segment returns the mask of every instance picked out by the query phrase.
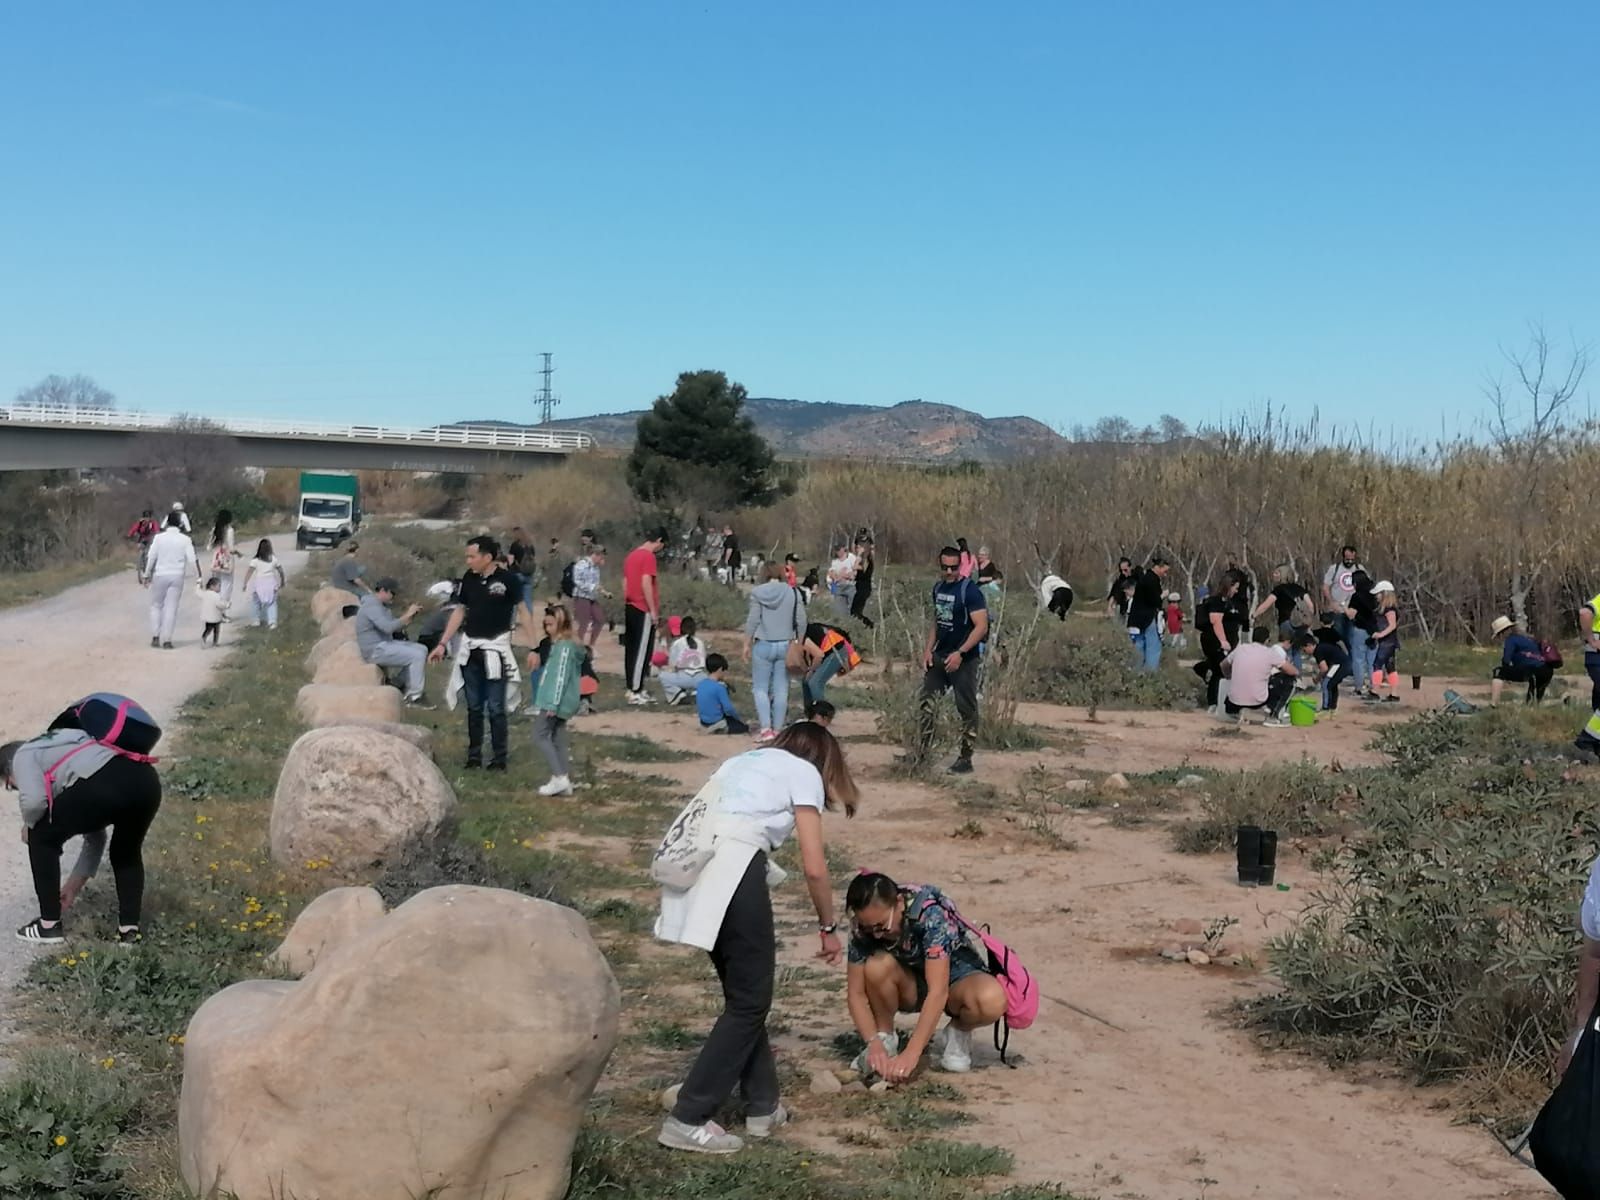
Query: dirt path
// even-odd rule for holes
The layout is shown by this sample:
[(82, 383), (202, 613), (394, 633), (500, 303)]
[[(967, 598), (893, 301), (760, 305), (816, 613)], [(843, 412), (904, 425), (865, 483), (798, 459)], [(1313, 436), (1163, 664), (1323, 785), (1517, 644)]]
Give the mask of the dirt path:
[[(135, 697), (166, 729), (174, 728), (182, 702), (205, 685), (211, 669), (227, 655), (229, 641), (248, 618), (248, 605), (237, 605), (236, 624), (224, 627), (221, 650), (200, 649), (199, 603), (191, 590), (182, 598), (174, 651), (161, 651), (149, 647), (148, 592), (138, 586), (130, 570), (0, 614), (0, 659), (8, 684), (6, 709), (0, 716), (0, 741), (35, 736), (69, 703), (89, 691), (114, 691)], [(14, 793), (6, 793), (0, 848), (0, 1024), (5, 1016), (9, 992), (36, 951), (14, 940), (12, 931), (38, 913), (24, 846), (20, 843)], [(306, 563), (306, 552), (280, 552), (287, 573), (294, 574)], [(109, 874), (105, 883), (90, 900), (97, 903), (109, 896)], [(292, 544), (292, 536), (275, 537), (275, 545)]]
[[(971, 913), (1010, 934), (1042, 981), (1046, 1002), (1039, 1024), (1013, 1039), (1027, 1065), (1012, 1073), (984, 1046), (973, 1074), (958, 1082), (977, 1121), (960, 1135), (1015, 1151), (1019, 1182), (1053, 1181), (1088, 1196), (1182, 1200), (1204, 1196), (1318, 1200), (1392, 1195), (1470, 1200), (1551, 1195), (1533, 1171), (1514, 1161), (1481, 1129), (1453, 1124), (1432, 1094), (1371, 1071), (1334, 1071), (1289, 1053), (1267, 1054), (1228, 1022), (1223, 1009), (1271, 985), (1254, 968), (1194, 967), (1161, 959), (1160, 948), (1199, 940), (1194, 931), (1218, 916), (1241, 919), (1226, 940), (1228, 952), (1255, 956), (1300, 908), (1315, 881), (1304, 858), (1286, 846), (1278, 875), (1290, 892), (1239, 889), (1228, 857), (1179, 855), (1161, 830), (1116, 828), (1104, 810), (1062, 813), (1057, 827), (1077, 848), (1049, 849), (996, 812), (963, 810), (956, 788), (887, 780), (888, 747), (853, 741), (848, 751), (865, 780), (863, 809), (855, 821), (829, 820), (829, 839), (855, 861), (909, 880), (942, 883)], [(980, 757), (980, 778), (1007, 795), (1028, 766), (1042, 762), (1059, 771), (1145, 771), (1184, 764), (1237, 768), (1307, 755), (1350, 765), (1374, 760), (1365, 744), (1376, 730), (1414, 707), (1410, 703), (1363, 710), (1353, 701), (1330, 728), (1243, 731), (1217, 737), (1218, 724), (1197, 713), (1106, 713), (1095, 723), (1080, 711), (1033, 707), (1027, 720), (1082, 736), (1082, 749)], [(714, 760), (747, 748), (743, 740), (701, 737), (689, 712), (604, 714), (583, 726), (596, 732), (637, 733), (709, 756), (705, 760), (642, 768), (698, 787)], [(791, 1099), (800, 1120), (792, 1136), (848, 1155), (835, 1136), (847, 1131), (830, 1099), (801, 1095)], [(850, 1023), (837, 999), (819, 997), (782, 1012), (797, 1032), (843, 1032)], [(778, 1040), (783, 1051), (804, 1063), (819, 1060), (819, 1047), (796, 1032)], [(845, 709), (836, 728), (844, 736), (871, 734), (871, 714)], [(792, 965), (812, 965), (810, 938), (795, 935), (781, 954)], [(797, 890), (781, 901), (795, 932), (810, 929)], [(975, 815), (986, 829), (980, 839), (953, 838), (953, 830)], [(1050, 999), (1078, 1004), (1121, 1027), (1110, 1029)], [(1405, 699), (1434, 705), (1444, 682)]]

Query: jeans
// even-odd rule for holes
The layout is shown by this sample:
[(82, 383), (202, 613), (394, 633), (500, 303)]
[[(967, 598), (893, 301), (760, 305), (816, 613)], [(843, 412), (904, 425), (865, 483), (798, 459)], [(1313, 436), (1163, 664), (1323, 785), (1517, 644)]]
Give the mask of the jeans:
[(1339, 692), (1348, 670), (1342, 666), (1334, 665), (1322, 679), (1321, 684), (1321, 706), (1324, 711), (1336, 711), (1338, 706)]
[(427, 651), (419, 643), (391, 640), (376, 647), (366, 661), (381, 667), (403, 668), (406, 672), (405, 696), (409, 699), (416, 699), (423, 695), (425, 687), (425, 670)]
[(752, 685), (759, 729), (764, 730), (780, 730), (785, 723), (789, 683), (787, 665), (788, 641), (756, 641), (752, 651)]
[(568, 721), (552, 713), (540, 713), (535, 720), (533, 736), (536, 745), (544, 755), (554, 777), (566, 778), (570, 772), (570, 733)]
[(679, 694), (686, 693), (692, 700), (700, 681), (707, 677), (702, 673), (693, 673), (669, 671), (664, 671), (657, 675), (665, 696), (671, 703)]
[(925, 754), (931, 747), (934, 735), (933, 704), (946, 690), (953, 690), (956, 705), (962, 724), (959, 756), (969, 760), (973, 754), (979, 719), (978, 690), (979, 660), (976, 654), (966, 658), (954, 673), (947, 672), (936, 650), (934, 664), (926, 670), (921, 689), (918, 750)]
[(849, 617), (855, 604), (857, 588), (854, 581), (845, 581), (837, 583), (834, 595), (835, 606), (842, 617)]
[(276, 629), (278, 621), (278, 602), (276, 596), (269, 600), (264, 601), (259, 595), (252, 594), (251, 603), (254, 622), (258, 627), (264, 625)]
[(506, 681), (503, 673), (499, 679), (489, 678), (484, 662), (484, 651), (471, 652), (462, 667), (463, 691), (467, 706), (468, 745), (467, 762), (481, 764), (485, 717), (488, 725), (491, 742), (491, 765), (505, 765), (508, 753), (508, 731), (505, 701)]
[(152, 637), (158, 637), (161, 642), (170, 643), (173, 638), (181, 599), (188, 577), (184, 575), (157, 575), (150, 581), (150, 628)]
[(1159, 670), (1162, 648), (1159, 620), (1154, 620), (1142, 630), (1132, 635), (1135, 650), (1141, 669), (1152, 672)]
[(806, 714), (809, 716), (817, 703), (825, 698), (825, 692), (828, 682), (844, 670), (846, 664), (843, 652), (836, 648), (828, 652), (824, 657), (802, 680), (802, 690)]
[(724, 1007), (681, 1087), (672, 1117), (693, 1126), (710, 1120), (738, 1086), (749, 1114), (770, 1116), (779, 1104), (779, 1084), (766, 1024), (774, 993), (776, 941), (773, 914), (766, 878), (766, 853), (756, 852), (730, 902), (710, 957), (723, 989)]
[(140, 922), (144, 881), (142, 845), (161, 802), (162, 788), (155, 766), (116, 756), (94, 774), (57, 793), (51, 811), (28, 831), (28, 856), (42, 919), (52, 922), (61, 920), (61, 850), (69, 838), (112, 828), (109, 853), (118, 899), (119, 925), (132, 927)]
[(1352, 675), (1360, 692), (1370, 691), (1374, 654), (1374, 648), (1369, 633), (1351, 624), (1349, 632), (1352, 668)]

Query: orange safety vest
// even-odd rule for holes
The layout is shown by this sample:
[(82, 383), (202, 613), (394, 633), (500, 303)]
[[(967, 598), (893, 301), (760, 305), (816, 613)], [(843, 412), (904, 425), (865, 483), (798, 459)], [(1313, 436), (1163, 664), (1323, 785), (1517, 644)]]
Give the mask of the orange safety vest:
[(819, 647), (825, 655), (837, 647), (842, 645), (846, 664), (845, 669), (846, 673), (859, 665), (862, 660), (852, 644), (843, 635), (833, 628), (828, 627), (823, 640)]

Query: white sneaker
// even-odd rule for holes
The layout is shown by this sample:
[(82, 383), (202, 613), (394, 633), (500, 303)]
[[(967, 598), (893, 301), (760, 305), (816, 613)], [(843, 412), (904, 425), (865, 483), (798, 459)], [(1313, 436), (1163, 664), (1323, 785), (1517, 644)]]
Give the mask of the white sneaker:
[(743, 1140), (737, 1136), (729, 1133), (713, 1120), (698, 1126), (691, 1126), (669, 1116), (663, 1123), (658, 1138), (658, 1143), (665, 1147), (699, 1153), (718, 1155), (734, 1154), (743, 1148)]
[(564, 796), (569, 796), (573, 794), (574, 788), (567, 775), (554, 776), (544, 785), (537, 789), (539, 795), (547, 797)]
[(947, 1036), (941, 1059), (941, 1066), (944, 1071), (955, 1073), (965, 1073), (971, 1071), (971, 1032), (959, 1029), (952, 1025), (947, 1027)]
[(774, 1130), (789, 1123), (790, 1117), (787, 1109), (780, 1102), (772, 1113), (765, 1116), (748, 1115), (746, 1121), (746, 1133), (748, 1137), (762, 1139), (769, 1137)]
[(637, 707), (642, 707), (647, 705), (651, 702), (649, 697), (645, 693), (639, 692), (628, 692), (627, 704)]

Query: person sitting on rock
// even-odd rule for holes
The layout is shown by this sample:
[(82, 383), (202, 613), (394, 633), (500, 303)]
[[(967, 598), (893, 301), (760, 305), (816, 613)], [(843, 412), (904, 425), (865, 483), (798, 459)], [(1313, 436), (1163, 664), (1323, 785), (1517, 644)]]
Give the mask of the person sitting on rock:
[(387, 577), (379, 580), (371, 591), (362, 597), (355, 616), (355, 638), (363, 661), (384, 668), (402, 669), (407, 674), (403, 690), (406, 704), (419, 709), (431, 709), (424, 696), (428, 650), (418, 643), (397, 639), (396, 635), (420, 612), (420, 605), (413, 604), (396, 617), (389, 607), (400, 587), (395, 579)]
[[(971, 1030), (998, 1023), (1006, 1009), (1006, 993), (974, 946), (949, 897), (932, 885), (900, 886), (881, 872), (862, 872), (851, 881), (846, 894), (846, 908), (853, 921), (847, 952), (847, 1001), (851, 1019), (868, 1048), (856, 1059), (855, 1068), (893, 1083), (909, 1079), (934, 1038), (941, 1016), (948, 1016), (940, 1063), (944, 1070), (963, 1074), (971, 1069)], [(900, 1049), (893, 1022), (899, 1012), (920, 1014), (905, 1047)]]

